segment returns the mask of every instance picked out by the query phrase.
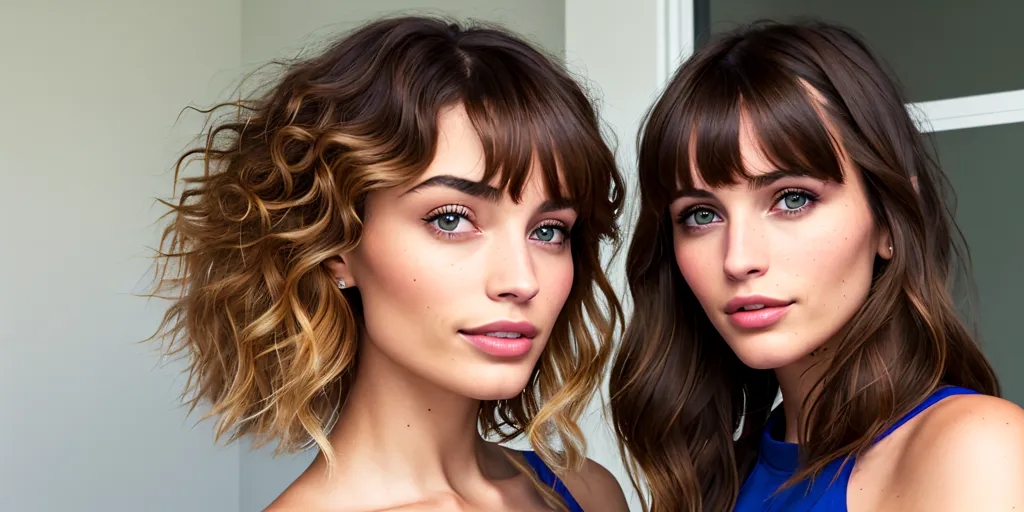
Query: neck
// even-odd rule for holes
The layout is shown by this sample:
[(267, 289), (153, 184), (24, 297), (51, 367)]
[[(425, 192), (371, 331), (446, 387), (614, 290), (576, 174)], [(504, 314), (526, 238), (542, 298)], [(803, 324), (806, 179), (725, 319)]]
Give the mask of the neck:
[(798, 443), (801, 431), (801, 420), (805, 401), (812, 390), (813, 385), (823, 374), (827, 366), (829, 350), (819, 350), (793, 363), (775, 370), (782, 394), (785, 417), (785, 442)]
[[(481, 439), (477, 429), (477, 418), (480, 401), (443, 389), (403, 368), (371, 343), (362, 343), (359, 349), (357, 376), (349, 391), (345, 405), (328, 437), (340, 466), (353, 468), (359, 474), (358, 479), (372, 485), (373, 480), (391, 486), (400, 481), (411, 496), (456, 490), (460, 485), (477, 483), (499, 469), (488, 468), (487, 460), (495, 460), (495, 447)], [(350, 471), (339, 471), (339, 478), (352, 478)]]

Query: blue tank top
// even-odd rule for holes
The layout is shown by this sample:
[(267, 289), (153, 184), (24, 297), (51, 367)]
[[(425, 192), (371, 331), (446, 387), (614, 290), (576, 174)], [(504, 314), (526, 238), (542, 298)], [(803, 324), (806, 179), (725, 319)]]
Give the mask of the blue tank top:
[(539, 456), (534, 451), (523, 451), (522, 453), (536, 474), (539, 480), (548, 487), (553, 489), (562, 499), (569, 512), (583, 512), (583, 510), (561, 480), (550, 470)]
[[(757, 463), (739, 491), (735, 512), (847, 512), (847, 488), (856, 458), (851, 456), (844, 466), (842, 459), (831, 461), (811, 485), (808, 480), (775, 494), (776, 490), (795, 473), (798, 467), (798, 444), (779, 441), (772, 437), (773, 428), (782, 420), (782, 408), (780, 407), (771, 416), (763, 432)], [(935, 391), (924, 401), (874, 441), (879, 441), (935, 403), (949, 396), (961, 394), (978, 394), (974, 391), (958, 387), (946, 387)]]

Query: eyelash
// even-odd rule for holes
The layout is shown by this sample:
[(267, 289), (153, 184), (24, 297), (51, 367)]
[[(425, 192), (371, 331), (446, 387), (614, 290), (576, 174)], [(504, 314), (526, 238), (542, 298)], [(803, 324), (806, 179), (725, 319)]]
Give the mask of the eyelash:
[(570, 238), (570, 231), (563, 223), (556, 221), (546, 221), (535, 227), (531, 233), (535, 232), (540, 229), (545, 227), (552, 228), (562, 233), (563, 236), (563, 240), (559, 242), (547, 242), (539, 240), (535, 240), (542, 244), (560, 248), (568, 245)]
[(788, 188), (790, 189), (785, 189), (776, 195), (773, 205), (777, 203), (789, 195), (799, 195), (807, 198), (806, 204), (794, 210), (782, 210), (782, 213), (786, 215), (798, 215), (803, 213), (818, 201), (819, 197), (815, 194), (807, 190), (795, 188)]
[(466, 235), (467, 233), (452, 232), (440, 229), (432, 224), (443, 216), (454, 214), (471, 223), (474, 222), (471, 212), (466, 206), (459, 204), (449, 204), (438, 208), (430, 212), (423, 220), (431, 229), (436, 236), (446, 239), (456, 239)]
[[(819, 200), (819, 196), (807, 190), (795, 188), (781, 190), (776, 196), (772, 203), (773, 207), (780, 201), (789, 195), (799, 195), (807, 198), (806, 204), (794, 210), (781, 210), (782, 214), (790, 216), (803, 214), (815, 203)], [(677, 219), (677, 223), (686, 229), (692, 231), (698, 231), (709, 228), (710, 225), (687, 225), (685, 220), (698, 211), (705, 210), (719, 216), (717, 212), (712, 208), (706, 205), (699, 204), (691, 207), (681, 212)]]
[[(470, 233), (460, 232), (452, 232), (441, 229), (433, 225), (438, 220), (443, 216), (448, 215), (456, 215), (471, 223), (474, 222), (471, 212), (466, 206), (459, 204), (449, 204), (436, 209), (430, 212), (423, 220), (431, 229), (436, 236), (450, 240), (460, 238)], [(559, 242), (547, 242), (540, 240), (534, 240), (544, 245), (559, 247), (565, 247), (569, 242), (571, 232), (565, 225), (558, 221), (550, 220), (544, 222), (537, 226), (531, 231), (531, 235), (539, 229), (547, 227), (552, 228), (562, 233), (564, 239)]]

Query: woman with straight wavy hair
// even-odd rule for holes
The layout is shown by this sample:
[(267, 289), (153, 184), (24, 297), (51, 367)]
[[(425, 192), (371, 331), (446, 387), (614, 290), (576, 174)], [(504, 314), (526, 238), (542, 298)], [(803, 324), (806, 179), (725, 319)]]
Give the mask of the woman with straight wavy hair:
[[(718, 38), (686, 60), (648, 116), (639, 141), (641, 207), (626, 270), (634, 307), (609, 383), (614, 423), (635, 482), (649, 485), (648, 506), (655, 511), (986, 511), (1024, 509), (1024, 411), (999, 397), (997, 379), (957, 312), (951, 291), (957, 273), (968, 263), (951, 214), (944, 203), (949, 186), (904, 107), (906, 99), (864, 43), (848, 30), (817, 21), (792, 24), (758, 23)], [(780, 390), (783, 406), (772, 410)]]
[[(213, 108), (229, 114), (212, 125), (202, 146), (187, 152), (177, 166), (197, 157), (206, 172), (190, 179), (170, 213), (172, 219), (161, 244), (158, 293), (176, 295), (157, 334), (169, 354), (184, 353), (190, 364), (186, 395), (193, 406), (208, 401), (220, 435), (256, 437), (256, 446), (277, 440), (279, 453), (316, 443), (320, 451), (314, 462), (267, 510), (292, 510), (626, 510), (622, 491), (608, 471), (584, 457), (585, 444), (577, 422), (598, 385), (610, 353), (610, 335), (621, 322), (621, 309), (599, 264), (601, 240), (615, 238), (623, 185), (611, 151), (602, 139), (597, 114), (582, 90), (559, 66), (519, 38), (493, 26), (462, 27), (434, 18), (404, 17), (377, 21), (360, 28), (316, 56), (289, 64), (284, 75), (258, 97)], [(518, 452), (484, 440), (487, 435), (505, 441), (524, 434), (536, 451)]]

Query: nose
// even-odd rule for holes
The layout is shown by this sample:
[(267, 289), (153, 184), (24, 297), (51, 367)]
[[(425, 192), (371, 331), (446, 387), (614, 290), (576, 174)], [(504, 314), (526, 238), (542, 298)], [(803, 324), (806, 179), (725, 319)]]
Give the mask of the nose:
[(757, 220), (749, 219), (733, 219), (728, 225), (728, 234), (726, 238), (726, 253), (724, 261), (724, 270), (728, 278), (736, 281), (740, 281), (763, 275), (769, 270), (769, 256), (767, 234), (763, 226)]
[(487, 284), (487, 294), (492, 300), (519, 303), (524, 303), (534, 298), (539, 293), (539, 285), (532, 257), (525, 237), (512, 235), (508, 236), (503, 236), (506, 240), (495, 240), (489, 260), (491, 261)]

